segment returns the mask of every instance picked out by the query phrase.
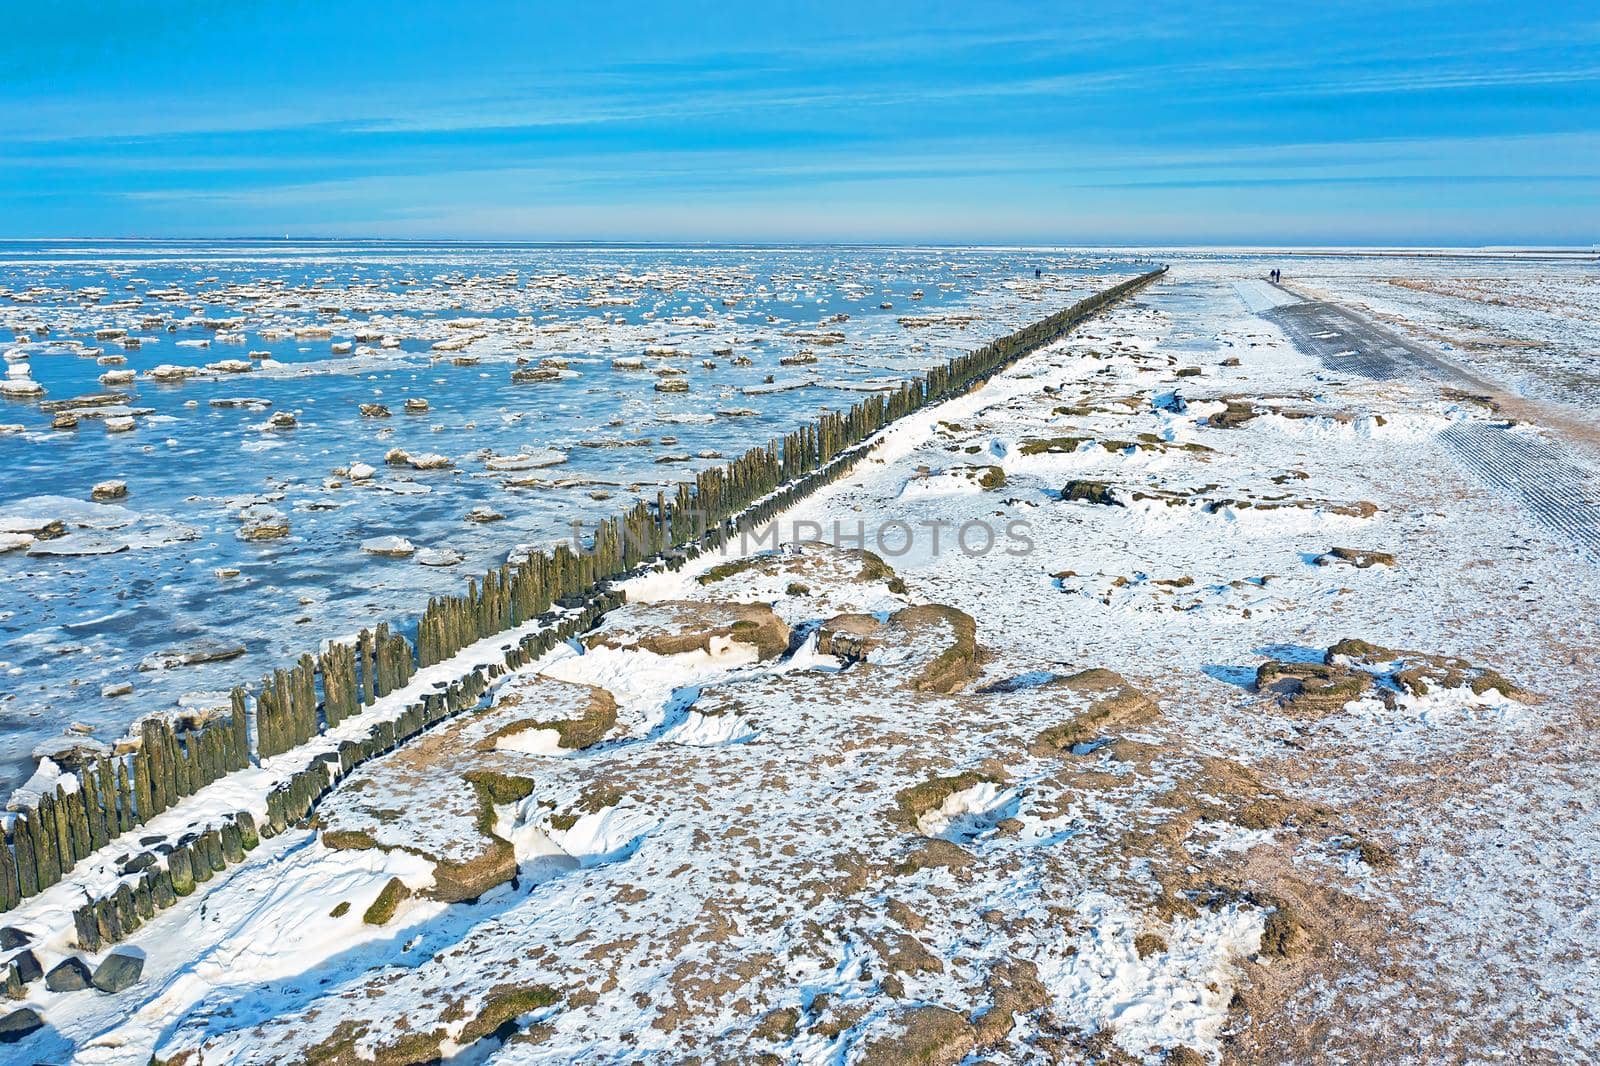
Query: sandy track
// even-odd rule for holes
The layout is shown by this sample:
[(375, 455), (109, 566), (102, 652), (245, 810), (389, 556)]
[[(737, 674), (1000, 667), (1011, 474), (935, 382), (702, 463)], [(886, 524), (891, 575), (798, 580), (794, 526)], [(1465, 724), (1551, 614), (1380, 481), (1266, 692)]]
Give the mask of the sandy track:
[(1513, 429), (1517, 419), (1551, 429), (1583, 452), (1600, 445), (1595, 429), (1543, 404), (1509, 393), (1506, 389), (1340, 305), (1326, 301), (1306, 299), (1262, 312), (1262, 316), (1278, 325), (1301, 351), (1320, 359), (1329, 370), (1377, 381), (1404, 380), (1425, 374), (1446, 385), (1468, 389), (1514, 420), (1501, 427), (1467, 423), (1444, 432), (1442, 440), (1463, 466), (1494, 489), (1515, 498), (1540, 522), (1570, 538), (1590, 556), (1600, 560), (1600, 477), (1595, 466), (1554, 441)]

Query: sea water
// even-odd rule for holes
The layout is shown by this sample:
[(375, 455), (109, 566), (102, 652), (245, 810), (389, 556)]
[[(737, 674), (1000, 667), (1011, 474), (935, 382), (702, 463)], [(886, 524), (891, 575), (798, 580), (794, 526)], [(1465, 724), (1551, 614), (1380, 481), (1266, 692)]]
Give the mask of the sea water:
[[(512, 553), (570, 536), (573, 521), (592, 523), (808, 420), (1052, 312), (1147, 265), (1138, 259), (1044, 250), (925, 248), (693, 248), (230, 241), (226, 242), (0, 243), (0, 332), (9, 380), (37, 382), (44, 396), (0, 400), (0, 530), (12, 530), (0, 569), (0, 796), (31, 773), (33, 749), (70, 728), (111, 740), (139, 715), (185, 703), (202, 705), (330, 640), (386, 620), (405, 631), (431, 594), (451, 592)], [(55, 402), (106, 391), (123, 394), (107, 407), (80, 408), (77, 428), (52, 429)], [(407, 557), (373, 555), (362, 544), (401, 537), (418, 551)], [(428, 470), (384, 462), (396, 450), (450, 465)], [(162, 367), (216, 368), (179, 381), (151, 379)], [(125, 481), (126, 497), (91, 502), (94, 485)], [(361, 404), (386, 406), (390, 417), (363, 416)], [(677, 380), (688, 391), (659, 391), (656, 383)], [(219, 661), (167, 666), (185, 655)]]

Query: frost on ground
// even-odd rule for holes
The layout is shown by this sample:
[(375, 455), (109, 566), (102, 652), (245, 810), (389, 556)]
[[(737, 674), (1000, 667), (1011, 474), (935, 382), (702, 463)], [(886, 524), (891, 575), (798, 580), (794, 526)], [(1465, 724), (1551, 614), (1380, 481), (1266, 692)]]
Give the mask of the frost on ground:
[(132, 938), (149, 956), (141, 983), (116, 994), (28, 992), (49, 1026), (18, 1047), (34, 1059), (97, 1062), (572, 1062), (1019, 1063), (1592, 1061), (1600, 1052), (1592, 887), (1600, 850), (1594, 721), (1600, 580), (1592, 563), (1454, 465), (1438, 434), (1497, 416), (1426, 381), (1343, 380), (1297, 352), (1253, 310), (1267, 296), (1215, 264), (1187, 268), (973, 392), (891, 428), (855, 473), (798, 506), (746, 552), (639, 579), (599, 628), (498, 682), (483, 706), (358, 769), (319, 805), (313, 824), (274, 839)]
[[(1325, 893), (1288, 875), (1242, 878), (1235, 857), (1196, 849), (1191, 830), (1205, 820), (1323, 845), (1354, 827), (1278, 795), (1238, 764), (1143, 736), (1160, 711), (1129, 682), (1106, 671), (1057, 676), (1043, 663), (1034, 684), (981, 687), (986, 652), (971, 617), (953, 606), (909, 604), (892, 569), (872, 555), (811, 543), (680, 581), (676, 598), (619, 608), (593, 636), (500, 688), (490, 706), (352, 774), (319, 814), (330, 863), (350, 849), (423, 857), (385, 922), (442, 921), (437, 904), (471, 896), (487, 914), (450, 946), (402, 966), (383, 966), (271, 1016), (220, 1018), (201, 1000), (155, 1049), (164, 1061), (411, 1060), (451, 1052), (508, 1026), (498, 1061), (595, 1059), (701, 1051), (723, 1061), (958, 1061), (972, 1053), (1067, 1055), (1115, 1047), (1132, 1056), (1216, 1055), (1250, 971), (1294, 966), (1312, 920), (1298, 898)], [(365, 901), (322, 896), (313, 904), (360, 931)], [(737, 602), (776, 581), (790, 626), (766, 605)], [(830, 614), (806, 617), (805, 605), (827, 601)]]

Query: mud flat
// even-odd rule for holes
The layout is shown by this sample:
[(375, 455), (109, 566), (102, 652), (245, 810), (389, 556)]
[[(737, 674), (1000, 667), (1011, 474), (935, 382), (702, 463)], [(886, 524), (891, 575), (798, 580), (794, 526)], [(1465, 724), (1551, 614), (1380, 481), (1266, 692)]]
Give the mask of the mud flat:
[[(1582, 974), (1596, 931), (1587, 899), (1600, 829), (1592, 816), (1600, 577), (1573, 545), (1457, 466), (1443, 434), (1499, 416), (1428, 381), (1336, 377), (1242, 301), (1229, 276), (1183, 267), (990, 379), (873, 432), (849, 471), (697, 558), (635, 576), (600, 624), (488, 677), (480, 699), (401, 745), (345, 768), (314, 807), (123, 940), (145, 956), (137, 982), (113, 994), (25, 984), (26, 1008), (47, 1024), (17, 1044), (24, 1055), (135, 1062), (428, 1061), (465, 1052), (486, 1061), (1108, 1062), (1442, 1061), (1483, 1053), (1557, 1061), (1592, 1059), (1600, 1007)], [(38, 937), (28, 948), (43, 971), (76, 956), (95, 971), (109, 955)]]

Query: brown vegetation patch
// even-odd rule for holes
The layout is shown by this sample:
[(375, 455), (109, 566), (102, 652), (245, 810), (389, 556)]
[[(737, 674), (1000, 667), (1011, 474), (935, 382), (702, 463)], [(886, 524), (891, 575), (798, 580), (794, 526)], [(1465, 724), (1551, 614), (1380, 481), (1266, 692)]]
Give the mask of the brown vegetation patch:
[(962, 1061), (977, 1045), (978, 1031), (960, 1014), (947, 1008), (935, 1006), (916, 1006), (902, 1011), (892, 1020), (890, 1033), (867, 1042), (860, 1066), (951, 1066)]
[(1062, 689), (1091, 700), (1089, 706), (1069, 720), (1050, 727), (1039, 733), (1029, 747), (1031, 753), (1039, 756), (1056, 755), (1069, 752), (1074, 746), (1092, 741), (1111, 730), (1146, 723), (1160, 714), (1159, 709), (1151, 699), (1115, 672), (1094, 668), (1047, 682), (1043, 689)]
[(753, 646), (761, 660), (778, 657), (788, 649), (790, 630), (769, 605), (694, 601), (669, 601), (625, 607), (614, 613), (600, 630), (586, 638), (587, 647), (635, 648), (667, 656), (698, 652), (714, 653), (721, 644), (731, 642)]

